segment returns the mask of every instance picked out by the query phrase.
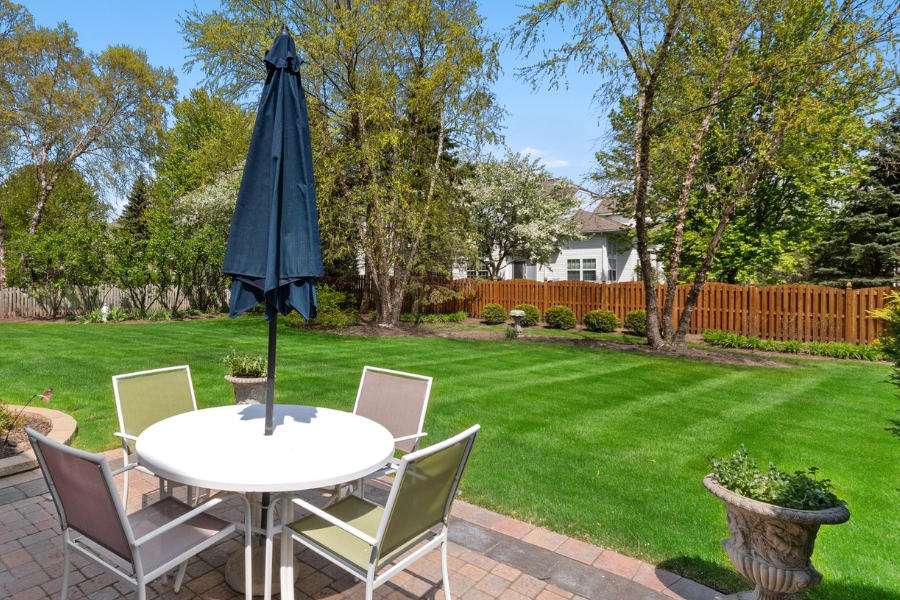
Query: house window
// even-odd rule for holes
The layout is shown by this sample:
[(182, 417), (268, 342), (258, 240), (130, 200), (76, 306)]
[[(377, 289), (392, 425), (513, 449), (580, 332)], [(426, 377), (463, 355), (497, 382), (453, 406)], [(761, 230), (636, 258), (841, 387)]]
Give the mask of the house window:
[(582, 280), (589, 281), (597, 281), (596, 259), (582, 259)]
[(483, 263), (479, 262), (476, 265), (470, 268), (467, 268), (466, 275), (467, 278), (482, 278), (486, 279), (490, 277), (490, 272)]
[(597, 281), (596, 259), (567, 259), (567, 280)]
[(614, 255), (609, 255), (608, 259), (607, 281), (614, 282), (618, 280), (617, 266), (617, 257)]

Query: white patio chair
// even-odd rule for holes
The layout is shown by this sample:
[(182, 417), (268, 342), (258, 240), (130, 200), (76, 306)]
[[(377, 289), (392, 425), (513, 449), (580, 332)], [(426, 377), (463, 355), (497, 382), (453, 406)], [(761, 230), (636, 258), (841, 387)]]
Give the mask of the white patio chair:
[[(407, 453), (418, 449), (420, 439), (428, 435), (422, 429), (429, 399), (432, 382), (432, 377), (369, 366), (364, 366), (354, 406), (353, 413), (374, 420), (389, 430), (394, 437), (396, 450)], [(400, 460), (393, 457), (384, 467), (370, 474), (366, 478), (372, 478), (395, 472)], [(357, 481), (356, 492), (360, 497), (364, 497), (365, 478)], [(342, 491), (336, 497), (342, 497)]]
[(365, 599), (372, 600), (375, 589), (414, 562), (440, 545), (444, 598), (451, 599), (447, 560), (448, 527), (450, 510), (479, 427), (475, 426), (445, 441), (402, 457), (385, 507), (351, 495), (323, 509), (301, 499), (293, 499), (285, 512), (290, 513), (295, 505), (309, 511), (310, 515), (283, 526), (281, 538), (281, 600), (294, 600), (293, 559), (293, 540), (298, 541), (316, 553), (365, 582)]
[[(104, 457), (75, 449), (53, 441), (31, 429), (26, 429), (59, 515), (63, 539), (63, 574), (61, 598), (65, 600), (68, 592), (71, 556), (74, 551), (97, 563), (100, 567), (136, 588), (138, 600), (146, 599), (146, 585), (179, 565), (174, 587), (175, 592), (179, 592), (189, 558), (231, 535), (237, 526), (206, 512), (224, 500), (225, 495), (219, 495), (197, 507), (192, 507), (170, 496), (128, 515), (116, 490), (112, 475), (135, 466), (129, 464), (113, 473)], [(251, 533), (250, 509), (246, 499), (239, 495), (244, 502), (245, 557), (247, 600), (251, 599), (250, 537)]]
[[(134, 453), (134, 443), (143, 430), (161, 420), (174, 415), (197, 410), (189, 366), (184, 365), (117, 375), (112, 377), (119, 427), (115, 435), (121, 438), (123, 458), (123, 465), (134, 465), (130, 459)], [(127, 505), (129, 486), (129, 472), (125, 469), (123, 477), (122, 503)], [(171, 489), (175, 484), (159, 478), (161, 495), (171, 493)], [(191, 502), (192, 488), (188, 487), (187, 500)], [(141, 471), (149, 473), (145, 468), (138, 466)]]

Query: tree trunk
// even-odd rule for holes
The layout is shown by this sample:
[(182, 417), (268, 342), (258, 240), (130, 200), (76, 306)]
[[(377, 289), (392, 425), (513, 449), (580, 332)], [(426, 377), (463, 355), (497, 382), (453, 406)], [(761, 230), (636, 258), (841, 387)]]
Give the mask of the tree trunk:
[(41, 176), (41, 187), (37, 204), (29, 224), (29, 235), (34, 236), (41, 221), (44, 210), (54, 187), (56, 177), (53, 177), (51, 181), (46, 181), (42, 172)]
[(722, 86), (738, 44), (748, 25), (742, 25), (737, 28), (732, 38), (720, 69), (704, 116), (692, 142), (689, 160), (683, 178), (681, 190), (677, 206), (672, 245), (669, 257), (669, 270), (666, 283), (666, 295), (663, 307), (663, 317), (662, 332), (665, 339), (678, 345), (683, 345), (683, 335), (681, 344), (677, 344), (673, 323), (674, 303), (676, 294), (688, 202), (691, 194), (696, 171), (699, 164), (702, 146), (720, 99)]
[(656, 282), (649, 247), (647, 220), (647, 194), (649, 179), (650, 144), (651, 138), (649, 123), (653, 102), (654, 88), (643, 85), (639, 97), (639, 105), (635, 133), (635, 179), (634, 198), (635, 212), (634, 216), (639, 258), (645, 294), (648, 345), (655, 350), (664, 350), (666, 345), (660, 331), (658, 299), (656, 289)]

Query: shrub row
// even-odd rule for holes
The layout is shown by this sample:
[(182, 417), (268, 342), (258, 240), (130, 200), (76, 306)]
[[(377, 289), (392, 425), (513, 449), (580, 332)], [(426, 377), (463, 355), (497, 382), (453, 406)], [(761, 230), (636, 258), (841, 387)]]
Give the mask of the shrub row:
[(809, 342), (805, 344), (799, 341), (792, 340), (786, 341), (767, 340), (752, 336), (748, 336), (711, 329), (703, 332), (702, 337), (705, 342), (719, 347), (758, 350), (796, 354), (802, 354), (848, 359), (868, 360), (872, 361), (880, 359), (881, 353), (876, 344), (857, 345), (843, 342)]
[[(175, 320), (190, 316), (198, 316), (204, 314), (200, 309), (190, 309), (182, 311), (173, 311), (165, 309), (134, 309), (127, 311), (120, 307), (110, 307), (107, 313), (107, 322), (119, 322), (127, 320), (139, 320), (162, 321)], [(70, 320), (77, 320), (82, 323), (99, 323), (103, 322), (103, 315), (101, 309), (96, 309), (87, 312), (83, 315), (77, 318), (73, 316)], [(224, 312), (228, 310), (226, 305)]]
[[(425, 314), (414, 315), (411, 313), (403, 313), (399, 319), (403, 322), (436, 323), (441, 323), (460, 322), (466, 319), (469, 314), (465, 311), (459, 311), (455, 313), (447, 313)], [(375, 317), (375, 313), (373, 313), (373, 321)]]
[[(584, 325), (588, 330), (598, 332), (612, 332), (620, 326), (618, 319), (613, 311), (599, 310), (594, 310), (584, 316)], [(570, 329), (575, 327), (576, 319), (573, 310), (563, 305), (559, 305), (548, 308), (543, 318), (549, 327), (559, 329)], [(624, 325), (626, 329), (638, 335), (646, 336), (647, 327), (646, 322), (646, 312), (642, 310), (630, 311), (626, 316)], [(488, 303), (482, 309), (482, 321), (488, 324), (500, 324), (506, 322), (507, 314), (503, 306), (497, 303)], [(526, 314), (521, 320), (521, 324), (526, 327), (536, 325), (540, 319), (540, 313), (537, 307), (531, 304), (518, 304), (513, 310), (523, 310)]]

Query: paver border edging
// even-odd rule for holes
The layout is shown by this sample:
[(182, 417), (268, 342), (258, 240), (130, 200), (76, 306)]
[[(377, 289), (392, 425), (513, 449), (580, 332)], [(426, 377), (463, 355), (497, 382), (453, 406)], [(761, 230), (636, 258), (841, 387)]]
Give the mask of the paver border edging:
[[(67, 414), (60, 411), (41, 407), (30, 407), (24, 410), (24, 414), (33, 413), (48, 419), (51, 423), (51, 430), (48, 435), (49, 438), (60, 443), (67, 444), (73, 436), (77, 428), (77, 424), (74, 418)], [(6, 458), (0, 459), (0, 478), (37, 468), (38, 462), (33, 450), (29, 449), (19, 454)]]

